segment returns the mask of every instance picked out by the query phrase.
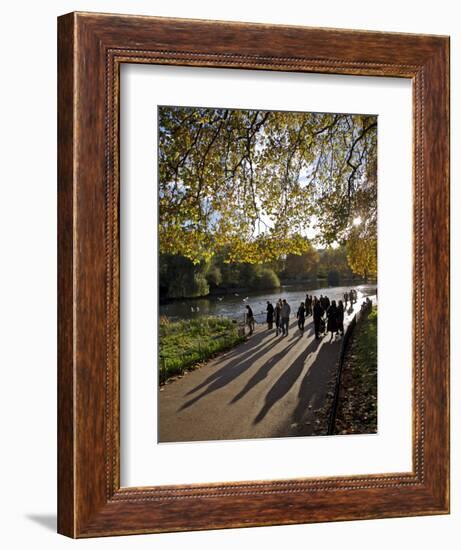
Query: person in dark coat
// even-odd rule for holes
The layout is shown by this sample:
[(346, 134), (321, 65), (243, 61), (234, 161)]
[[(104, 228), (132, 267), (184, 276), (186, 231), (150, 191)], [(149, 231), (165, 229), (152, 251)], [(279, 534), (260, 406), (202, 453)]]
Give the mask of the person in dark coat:
[(275, 317), (276, 335), (277, 337), (281, 329), (281, 310), (282, 304), (281, 299), (279, 299), (276, 304), (275, 309)]
[(267, 309), (266, 307), (267, 314), (266, 319), (268, 326), (268, 330), (270, 330), (273, 328), (274, 314), (274, 308), (272, 304), (268, 301), (267, 302)]
[(342, 336), (343, 334), (344, 336), (344, 309), (345, 309), (342, 301), (340, 299), (338, 306), (337, 321), (337, 325), (338, 331), (340, 331)]
[(327, 295), (326, 297), (325, 295), (324, 300), (324, 306), (323, 306), (325, 311), (328, 311), (328, 309), (330, 306), (330, 300)]
[(314, 324), (315, 336), (316, 338), (320, 338), (321, 327), (323, 315), (324, 315), (324, 311), (319, 301), (316, 296), (314, 299), (313, 312), (313, 320)]
[(306, 316), (308, 316), (312, 315), (312, 296), (306, 295), (305, 308), (306, 312)]
[(351, 305), (351, 306), (355, 303), (354, 296), (354, 291), (351, 289), (349, 293), (349, 297)]
[(289, 317), (291, 312), (291, 308), (286, 299), (282, 299), (281, 314), (281, 323), (282, 335), (284, 336), (288, 336), (289, 328)]
[(305, 312), (306, 314), (304, 302), (301, 302), (297, 312), (298, 326), (298, 328), (302, 331), (304, 330), (305, 318)]
[(252, 335), (254, 331), (255, 325), (255, 321), (252, 309), (249, 305), (246, 305), (246, 324), (248, 325), (249, 329), (249, 334)]
[(333, 335), (338, 333), (338, 328), (337, 320), (338, 314), (338, 309), (335, 300), (333, 300), (330, 306), (327, 311), (327, 332), (331, 332), (331, 336), (330, 341), (333, 339)]

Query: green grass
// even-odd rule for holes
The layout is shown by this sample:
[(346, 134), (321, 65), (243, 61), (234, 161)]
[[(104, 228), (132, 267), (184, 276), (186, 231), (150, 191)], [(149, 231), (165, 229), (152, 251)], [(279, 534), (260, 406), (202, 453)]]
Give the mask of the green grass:
[(159, 377), (160, 383), (164, 383), (169, 377), (180, 375), (186, 371), (195, 369), (199, 363), (206, 361), (217, 353), (231, 348), (244, 340), (244, 336), (239, 336), (237, 323), (229, 319), (213, 317), (200, 317), (202, 318), (173, 322), (169, 322), (166, 318), (161, 319), (159, 334), (160, 341), (159, 350)]
[(335, 433), (375, 433), (377, 429), (377, 332), (378, 314), (376, 305), (368, 316), (358, 324), (355, 330), (349, 351), (347, 353), (344, 365)]

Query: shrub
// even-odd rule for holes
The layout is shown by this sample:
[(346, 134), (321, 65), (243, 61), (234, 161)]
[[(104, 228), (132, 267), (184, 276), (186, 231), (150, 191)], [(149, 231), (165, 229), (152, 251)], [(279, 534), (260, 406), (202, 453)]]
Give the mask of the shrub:
[(329, 287), (330, 286), (338, 286), (340, 282), (340, 275), (338, 271), (334, 270), (330, 270), (328, 273), (327, 279)]
[(211, 265), (208, 269), (206, 276), (206, 279), (209, 285), (214, 288), (218, 287), (220, 285), (222, 281), (222, 275), (221, 271), (219, 267), (215, 265)]
[(257, 273), (253, 281), (253, 288), (258, 289), (269, 289), (276, 288), (280, 287), (280, 281), (277, 275), (272, 269), (268, 268), (261, 268)]

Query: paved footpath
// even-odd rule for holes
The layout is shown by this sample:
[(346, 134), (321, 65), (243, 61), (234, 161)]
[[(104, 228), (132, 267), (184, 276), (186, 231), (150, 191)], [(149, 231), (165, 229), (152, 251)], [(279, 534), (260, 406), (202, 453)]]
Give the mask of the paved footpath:
[[(325, 404), (329, 384), (336, 372), (341, 340), (339, 336), (330, 343), (330, 334), (318, 340), (315, 339), (312, 317), (308, 317), (303, 334), (297, 327), (296, 319), (292, 319), (287, 337), (275, 336), (275, 330), (269, 331), (266, 325), (257, 325), (255, 332), (248, 340), (228, 352), (209, 361), (206, 365), (163, 387), (159, 393), (159, 442), (279, 437), (298, 435), (310, 435), (321, 428), (315, 412)], [(352, 316), (345, 315), (345, 326)], [(356, 303), (355, 311), (361, 307)]]

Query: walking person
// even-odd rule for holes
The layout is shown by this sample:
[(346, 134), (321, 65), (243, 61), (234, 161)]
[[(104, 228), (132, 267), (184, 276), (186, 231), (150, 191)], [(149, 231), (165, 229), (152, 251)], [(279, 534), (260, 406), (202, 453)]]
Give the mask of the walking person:
[(279, 299), (276, 304), (275, 309), (275, 316), (276, 336), (278, 336), (280, 332), (281, 328), (281, 312), (282, 304), (281, 299)]
[(272, 330), (273, 326), (274, 316), (274, 308), (272, 304), (268, 301), (267, 302), (267, 309), (266, 307), (267, 314), (266, 319), (268, 326), (268, 330)]
[(342, 301), (340, 300), (338, 304), (337, 313), (337, 325), (338, 331), (342, 334), (340, 335), (344, 335), (344, 309), (345, 309)]
[(312, 315), (312, 294), (311, 296), (307, 295), (306, 298), (305, 306), (306, 310), (306, 316), (308, 316)]
[(302, 331), (304, 331), (305, 318), (305, 314), (306, 312), (304, 302), (301, 302), (297, 312), (298, 326), (298, 328)]
[(315, 336), (317, 339), (320, 338), (320, 334), (321, 330), (322, 320), (324, 313), (324, 311), (321, 305), (320, 300), (315, 297), (314, 296), (313, 315), (313, 320), (314, 324)]
[(252, 335), (254, 331), (255, 325), (255, 321), (252, 309), (249, 305), (246, 305), (246, 325), (248, 325), (249, 329), (249, 334)]
[(349, 293), (349, 297), (351, 305), (352, 307), (354, 303), (354, 291), (352, 290), (351, 289)]
[(281, 315), (282, 336), (287, 336), (289, 331), (289, 317), (291, 312), (291, 308), (285, 299), (282, 300)]
[(348, 294), (346, 291), (343, 296), (344, 300), (344, 306), (346, 310), (347, 308), (348, 298)]
[(333, 339), (333, 335), (336, 335), (338, 331), (338, 324), (337, 322), (338, 312), (335, 300), (333, 300), (330, 306), (327, 311), (327, 332), (331, 332), (330, 343)]

